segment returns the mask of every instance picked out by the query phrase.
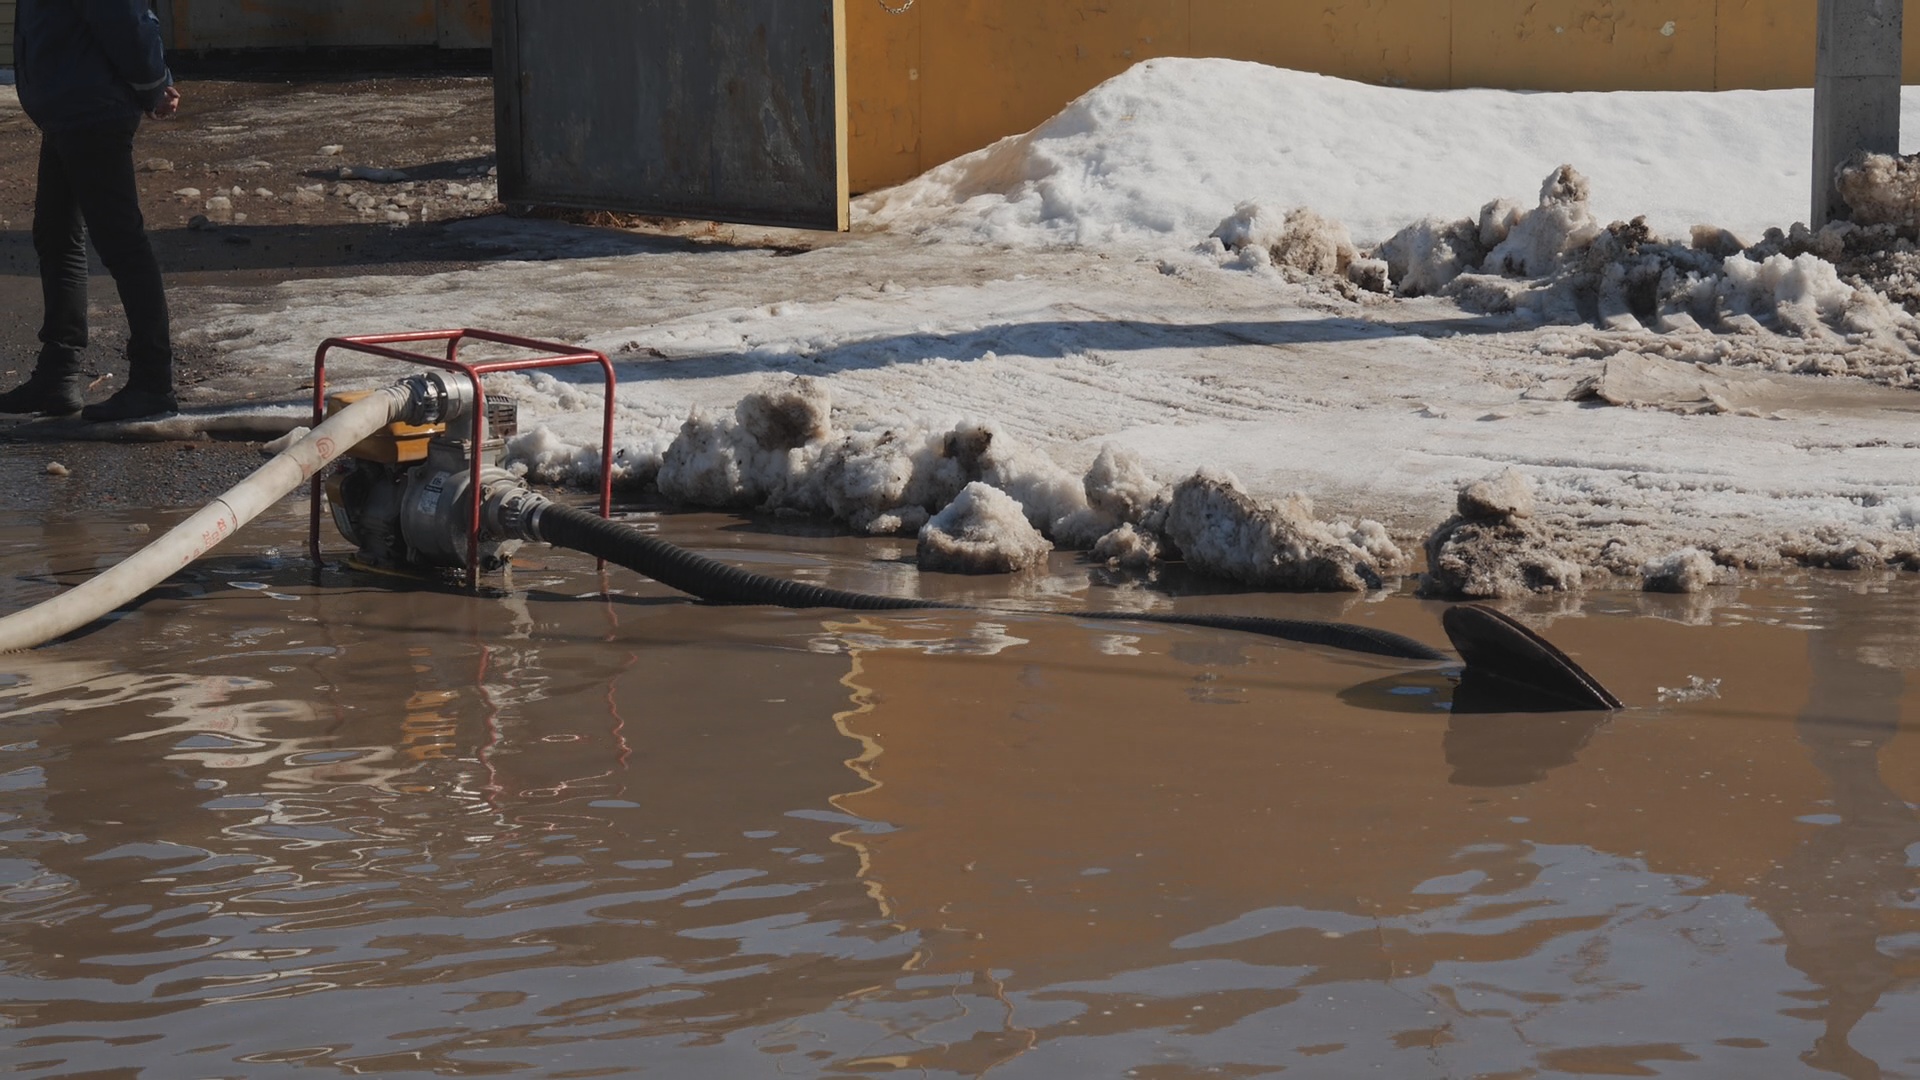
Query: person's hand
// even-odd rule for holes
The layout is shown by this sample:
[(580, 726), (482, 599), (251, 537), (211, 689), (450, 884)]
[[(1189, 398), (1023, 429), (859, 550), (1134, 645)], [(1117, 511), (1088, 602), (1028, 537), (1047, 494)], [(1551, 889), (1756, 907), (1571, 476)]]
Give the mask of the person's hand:
[(164, 89), (162, 100), (148, 115), (153, 118), (162, 120), (170, 118), (177, 114), (181, 101), (181, 95), (176, 87), (170, 85)]

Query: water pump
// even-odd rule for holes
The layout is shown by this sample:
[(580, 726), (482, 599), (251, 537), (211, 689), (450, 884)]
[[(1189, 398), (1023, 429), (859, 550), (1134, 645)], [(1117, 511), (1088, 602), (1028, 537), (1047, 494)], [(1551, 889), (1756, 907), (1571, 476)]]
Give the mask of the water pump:
[[(345, 452), (327, 477), (325, 487), (333, 521), (341, 534), (357, 547), (355, 561), (370, 568), (403, 571), (466, 568), (473, 506), (475, 458), (480, 458), (478, 495), (483, 501), (505, 489), (524, 489), (524, 482), (500, 465), (505, 439), (517, 432), (517, 408), (511, 400), (488, 400), (477, 444), (468, 425), (459, 424), (474, 404), (458, 380), (429, 377), (444, 392), (444, 412), (430, 424), (393, 423)], [(489, 572), (502, 568), (524, 541), (483, 531), (477, 546), (476, 569)], [(329, 416), (364, 396), (364, 391), (329, 395), (327, 409)]]

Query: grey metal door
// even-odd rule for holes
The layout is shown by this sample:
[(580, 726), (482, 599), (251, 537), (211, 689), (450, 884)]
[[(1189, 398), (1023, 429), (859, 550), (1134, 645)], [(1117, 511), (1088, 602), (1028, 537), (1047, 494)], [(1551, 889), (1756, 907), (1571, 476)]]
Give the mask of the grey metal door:
[(494, 0), (496, 116), (501, 196), (504, 201), (823, 229), (845, 229), (847, 212), (843, 0)]

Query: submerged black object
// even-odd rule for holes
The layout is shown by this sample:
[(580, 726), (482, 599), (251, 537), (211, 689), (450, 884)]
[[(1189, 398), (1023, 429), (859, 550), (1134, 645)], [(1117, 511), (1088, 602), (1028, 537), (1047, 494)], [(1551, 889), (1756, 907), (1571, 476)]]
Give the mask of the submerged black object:
[[(541, 500), (524, 509), (517, 531), (527, 537), (601, 557), (707, 602), (853, 610), (971, 610), (967, 606), (920, 599), (877, 596), (762, 575), (703, 556), (592, 513)], [(1501, 613), (1478, 605), (1461, 605), (1447, 610), (1442, 624), (1466, 665), (1452, 703), (1455, 712), (1541, 712), (1618, 709), (1621, 703), (1550, 643)], [(1289, 641), (1416, 661), (1447, 661), (1452, 656), (1407, 636), (1355, 624), (1224, 615), (1072, 611), (1059, 613), (1075, 618), (1194, 626), (1255, 634)]]
[(1454, 712), (1542, 712), (1621, 709), (1622, 703), (1554, 645), (1504, 613), (1481, 605), (1467, 604), (1450, 607), (1442, 616), (1442, 626), (1466, 665), (1454, 696)]
[[(965, 606), (912, 598), (887, 597), (836, 589), (763, 575), (711, 559), (588, 512), (557, 504), (546, 504), (528, 520), (537, 539), (603, 558), (708, 602), (777, 605), (796, 608), (826, 607), (850, 610), (969, 609)], [(1184, 625), (1244, 632), (1296, 642), (1404, 659), (1430, 661), (1452, 659), (1445, 653), (1405, 635), (1347, 623), (1221, 615), (1180, 615), (1160, 613), (1071, 611), (1061, 613), (1077, 618)]]

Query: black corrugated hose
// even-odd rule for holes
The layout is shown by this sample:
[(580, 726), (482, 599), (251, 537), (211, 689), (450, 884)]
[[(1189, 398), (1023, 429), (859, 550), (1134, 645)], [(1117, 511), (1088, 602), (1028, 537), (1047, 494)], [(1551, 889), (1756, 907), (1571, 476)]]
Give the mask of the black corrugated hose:
[[(530, 522), (535, 538), (611, 561), (699, 599), (714, 603), (775, 605), (796, 608), (835, 608), (848, 610), (975, 609), (928, 600), (877, 596), (770, 577), (710, 559), (589, 512), (548, 502)], [(1058, 612), (1074, 618), (1181, 625), (1234, 631), (1376, 655), (1424, 661), (1449, 660), (1454, 657), (1404, 635), (1347, 623), (1224, 615), (1186, 615), (1082, 611)]]

